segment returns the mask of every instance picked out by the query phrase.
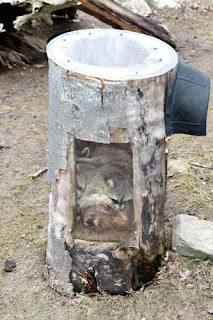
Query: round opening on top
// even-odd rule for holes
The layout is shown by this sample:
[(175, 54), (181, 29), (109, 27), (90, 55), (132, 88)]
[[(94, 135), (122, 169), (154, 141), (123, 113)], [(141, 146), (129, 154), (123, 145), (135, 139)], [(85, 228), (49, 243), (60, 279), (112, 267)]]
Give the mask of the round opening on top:
[(102, 78), (108, 80), (120, 80), (143, 79), (163, 74), (170, 70), (176, 65), (178, 60), (177, 55), (173, 48), (162, 41), (153, 37), (129, 31), (110, 29), (83, 29), (85, 30), (74, 31), (63, 34), (50, 41), (47, 47), (47, 54), (49, 59), (59, 66), (67, 70), (89, 76)]

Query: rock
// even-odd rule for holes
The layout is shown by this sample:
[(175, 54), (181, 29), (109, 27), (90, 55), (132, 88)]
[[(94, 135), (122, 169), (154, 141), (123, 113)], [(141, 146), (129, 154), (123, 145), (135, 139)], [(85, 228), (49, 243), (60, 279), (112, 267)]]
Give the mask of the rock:
[(200, 145), (195, 145), (193, 148), (194, 151), (202, 151), (203, 149), (204, 148)]
[(149, 4), (154, 6), (158, 8), (172, 8), (176, 9), (180, 8), (180, 4), (173, 0), (147, 0), (147, 1)]
[(4, 266), (3, 270), (7, 272), (12, 272), (16, 267), (16, 262), (15, 262), (11, 260), (5, 260), (4, 265)]
[(201, 259), (213, 259), (213, 222), (209, 221), (200, 220), (196, 217), (191, 216), (183, 214), (178, 215), (172, 219), (172, 244), (173, 250), (184, 256)]
[(184, 286), (188, 289), (193, 289), (194, 287), (194, 285), (190, 283), (189, 283)]
[(182, 160), (178, 159), (171, 159), (168, 161), (167, 176), (170, 177), (171, 177), (177, 174), (183, 174), (188, 172), (190, 167), (189, 166), (187, 163)]
[(122, 6), (136, 14), (140, 15), (141, 16), (149, 16), (151, 14), (151, 10), (149, 6), (145, 0), (114, 0), (118, 3), (122, 5)]

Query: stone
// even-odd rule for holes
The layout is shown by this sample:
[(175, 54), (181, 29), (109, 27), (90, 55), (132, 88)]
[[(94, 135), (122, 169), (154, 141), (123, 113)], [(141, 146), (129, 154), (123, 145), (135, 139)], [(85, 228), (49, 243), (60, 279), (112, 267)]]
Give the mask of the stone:
[(154, 7), (159, 8), (172, 8), (176, 9), (180, 8), (180, 4), (176, 1), (172, 0), (147, 0), (147, 3), (154, 6)]
[(4, 266), (3, 270), (7, 272), (11, 272), (14, 271), (15, 267), (16, 269), (16, 262), (15, 262), (11, 260), (7, 260), (9, 259), (5, 260), (4, 265)]
[(189, 283), (184, 286), (188, 289), (193, 289), (194, 287), (195, 286), (191, 283)]
[(172, 219), (172, 244), (173, 250), (182, 255), (194, 258), (203, 259), (213, 259), (213, 222), (209, 221), (200, 220), (196, 217), (191, 216), (183, 214), (178, 215)]
[(151, 14), (151, 10), (149, 6), (145, 0), (114, 0), (118, 3), (122, 5), (122, 6), (136, 14), (137, 14), (141, 16), (145, 16), (145, 17), (150, 15)]
[(200, 145), (195, 145), (193, 148), (194, 151), (202, 151), (203, 149), (204, 148)]

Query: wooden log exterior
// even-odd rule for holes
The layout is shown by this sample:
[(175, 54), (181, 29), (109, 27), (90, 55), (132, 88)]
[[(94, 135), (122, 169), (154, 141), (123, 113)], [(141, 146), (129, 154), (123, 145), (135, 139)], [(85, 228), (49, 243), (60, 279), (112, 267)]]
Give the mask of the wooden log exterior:
[(164, 111), (165, 96), (168, 79), (168, 71), (159, 76), (142, 79), (115, 81), (79, 74), (63, 69), (49, 59), (50, 103), (49, 164), (48, 176), (52, 187), (49, 212), (50, 216), (46, 274), (51, 286), (70, 295), (72, 283), (76, 291), (98, 292), (103, 291), (115, 294), (124, 294), (130, 290), (139, 288), (154, 276), (164, 252), (164, 233), (163, 212), (165, 193), (165, 134)]

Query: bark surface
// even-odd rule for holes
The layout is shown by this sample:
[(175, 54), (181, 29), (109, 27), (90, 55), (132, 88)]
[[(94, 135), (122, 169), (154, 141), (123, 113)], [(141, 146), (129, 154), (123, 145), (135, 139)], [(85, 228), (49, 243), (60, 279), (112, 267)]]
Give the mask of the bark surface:
[[(165, 138), (164, 105), (168, 74), (147, 79), (130, 81), (108, 81), (67, 72), (50, 61), (50, 93), (49, 178), (52, 188), (50, 211), (50, 233), (47, 253), (49, 269), (58, 274), (55, 261), (64, 261), (68, 251), (71, 259), (66, 279), (70, 279), (76, 290), (97, 291), (105, 291), (114, 294), (123, 294), (132, 289), (137, 289), (153, 277), (164, 253), (164, 236), (163, 211), (165, 192)], [(55, 250), (55, 242), (63, 244)], [(126, 228), (127, 232), (122, 233), (122, 228)]]

